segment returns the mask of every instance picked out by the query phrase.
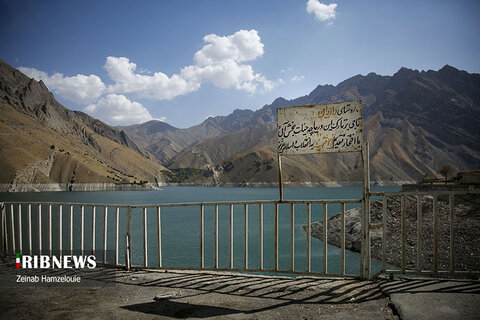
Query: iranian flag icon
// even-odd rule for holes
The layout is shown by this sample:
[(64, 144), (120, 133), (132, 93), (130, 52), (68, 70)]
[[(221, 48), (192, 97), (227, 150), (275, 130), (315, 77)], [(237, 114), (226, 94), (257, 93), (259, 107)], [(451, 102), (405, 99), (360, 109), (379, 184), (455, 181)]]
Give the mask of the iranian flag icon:
[(20, 255), (18, 252), (16, 255), (16, 267), (17, 269), (20, 268)]

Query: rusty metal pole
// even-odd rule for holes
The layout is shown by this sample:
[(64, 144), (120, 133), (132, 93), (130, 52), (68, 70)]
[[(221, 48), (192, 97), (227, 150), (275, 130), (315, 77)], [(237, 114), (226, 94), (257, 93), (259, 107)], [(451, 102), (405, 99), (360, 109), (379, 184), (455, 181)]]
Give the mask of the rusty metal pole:
[(277, 154), (278, 163), (279, 181), (279, 191), (280, 201), (283, 201), (283, 186), (282, 177), (281, 160), (281, 155)]
[(362, 165), (363, 169), (362, 174), (363, 199), (362, 204), (362, 215), (361, 219), (362, 229), (362, 243), (360, 267), (360, 276), (363, 278), (370, 278), (370, 265), (371, 261), (370, 256), (370, 230), (369, 226), (370, 222), (370, 181), (369, 158), (369, 149), (368, 142), (365, 142), (361, 152), (362, 158)]

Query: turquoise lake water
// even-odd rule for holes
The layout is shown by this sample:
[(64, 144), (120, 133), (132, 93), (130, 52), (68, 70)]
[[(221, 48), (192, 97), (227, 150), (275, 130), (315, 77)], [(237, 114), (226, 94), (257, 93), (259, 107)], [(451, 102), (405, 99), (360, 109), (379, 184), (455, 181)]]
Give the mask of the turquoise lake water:
[[(118, 204), (139, 205), (193, 202), (222, 201), (278, 200), (278, 188), (163, 187), (158, 191), (115, 191), (16, 193), (0, 193), (0, 201), (85, 203), (114, 205)], [(200, 210), (198, 206), (162, 208), (162, 258), (164, 267), (198, 267), (200, 263)], [(284, 200), (290, 200), (360, 199), (362, 194), (361, 187), (350, 187), (284, 188)], [(279, 205), (279, 269), (290, 270), (290, 205)], [(306, 270), (306, 233), (302, 227), (306, 222), (306, 205), (295, 205), (295, 270)], [(248, 268), (259, 268), (259, 205), (248, 205)], [(274, 269), (274, 205), (265, 204), (263, 210), (264, 218), (264, 269)], [(234, 268), (244, 268), (244, 205), (234, 205)], [(219, 268), (229, 267), (229, 206), (219, 206), (218, 222), (219, 226)], [(134, 265), (143, 265), (143, 217), (141, 209), (132, 209), (132, 261)], [(214, 267), (214, 206), (205, 206), (205, 259), (205, 267), (210, 268)], [(147, 212), (148, 246), (148, 266), (157, 266), (157, 224), (155, 208), (149, 208)], [(108, 227), (107, 232), (107, 256), (108, 262), (114, 263), (115, 233), (115, 209), (111, 206), (107, 212)], [(323, 272), (323, 242), (312, 236), (311, 249), (311, 270), (315, 272)], [(95, 244), (97, 259), (101, 260), (103, 254), (99, 249), (103, 248), (103, 224), (104, 214), (103, 207), (96, 207)], [(69, 209), (64, 207), (62, 217), (62, 248), (68, 252), (70, 248), (70, 218)], [(340, 249), (329, 244), (328, 249), (328, 273), (340, 273)], [(92, 246), (92, 207), (85, 207), (85, 252), (90, 253)], [(121, 208), (119, 228), (119, 262), (124, 263), (124, 237), (126, 226), (126, 210)], [(37, 206), (32, 206), (32, 251), (37, 254), (39, 250), (38, 228), (39, 223)], [(52, 221), (52, 233), (57, 236), (53, 236), (52, 247), (53, 251), (59, 250), (59, 213), (58, 206), (53, 206)], [(359, 274), (359, 253), (346, 251), (346, 274)], [(48, 206), (42, 206), (41, 214), (42, 250), (48, 249)], [(23, 251), (28, 253), (28, 217), (27, 206), (23, 205), (21, 214)], [(80, 208), (75, 205), (73, 222), (74, 238), (74, 250), (80, 249)], [(311, 222), (323, 220), (323, 205), (312, 204), (311, 213)], [(18, 229), (18, 207), (14, 206), (14, 223), (17, 249), (19, 244)], [(328, 217), (340, 212), (340, 204), (328, 204)], [(373, 191), (398, 191), (401, 187), (395, 186), (373, 187)], [(373, 261), (373, 271), (380, 269), (379, 261)], [(10, 229), (10, 208), (8, 208), (7, 221)], [(356, 204), (347, 204), (346, 209), (354, 208)]]

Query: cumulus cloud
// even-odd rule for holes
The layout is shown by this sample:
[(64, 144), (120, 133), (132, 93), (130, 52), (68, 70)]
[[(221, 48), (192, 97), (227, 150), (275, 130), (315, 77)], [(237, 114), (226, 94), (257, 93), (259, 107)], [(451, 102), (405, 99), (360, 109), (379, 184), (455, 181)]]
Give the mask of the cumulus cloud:
[(196, 90), (200, 87), (199, 83), (189, 82), (175, 74), (170, 77), (161, 72), (156, 72), (152, 75), (147, 75), (136, 73), (136, 64), (132, 62), (126, 57), (107, 57), (104, 67), (110, 77), (115, 83), (108, 87), (108, 91), (114, 93), (135, 93), (142, 97), (163, 100), (169, 100), (179, 95), (183, 95)]
[(91, 75), (87, 76), (80, 74), (71, 77), (67, 77), (60, 73), (55, 73), (50, 76), (45, 72), (33, 68), (19, 67), (18, 69), (26, 75), (39, 81), (42, 80), (50, 90), (51, 90), (56, 94), (61, 97), (80, 104), (87, 104), (96, 101), (105, 92), (106, 88), (105, 84), (102, 81), (97, 75)]
[(318, 20), (322, 21), (326, 21), (335, 18), (335, 10), (337, 6), (337, 4), (331, 4), (327, 5), (322, 3), (317, 0), (309, 0), (306, 5), (306, 11), (309, 13), (313, 13)]
[(303, 75), (297, 76), (297, 75), (291, 78), (292, 83), (293, 82), (295, 82), (303, 80), (305, 77)]
[(232, 60), (237, 62), (241, 62), (253, 60), (263, 55), (264, 51), (263, 48), (264, 46), (256, 30), (252, 29), (253, 30), (241, 30), (229, 36), (219, 36), (214, 34), (210, 34), (204, 37), (203, 39), (206, 44), (204, 47), (195, 53), (194, 58), (197, 65), (201, 66), (210, 65), (228, 60)]
[[(84, 108), (84, 111), (92, 116), (112, 125), (127, 125), (146, 122), (154, 119), (146, 108), (141, 104), (137, 102), (131, 101), (124, 95), (110, 94), (102, 98), (94, 104), (91, 104)], [(157, 120), (165, 121), (165, 117)]]
[(201, 87), (202, 83), (209, 82), (220, 88), (234, 88), (252, 93), (256, 92), (259, 88), (266, 93), (274, 88), (275, 84), (260, 73), (255, 73), (251, 65), (242, 63), (253, 60), (263, 55), (263, 44), (256, 30), (241, 30), (229, 36), (220, 36), (213, 34), (206, 35), (203, 39), (206, 44), (194, 54), (194, 64), (183, 67), (179, 74), (174, 74), (170, 77), (161, 72), (157, 72), (152, 75), (146, 75), (136, 71), (138, 66), (125, 57), (107, 57), (104, 67), (114, 84), (108, 87), (108, 91), (114, 93), (134, 93), (140, 96), (162, 100), (169, 100), (180, 95), (184, 95), (197, 90)]
[(120, 124), (144, 122), (153, 119), (147, 109), (139, 103), (130, 101), (125, 95), (158, 100), (170, 100), (178, 96), (185, 95), (199, 89), (203, 84), (208, 82), (219, 88), (232, 88), (245, 91), (252, 94), (258, 92), (268, 92), (283, 81), (271, 81), (260, 73), (256, 73), (249, 61), (255, 60), (264, 54), (264, 46), (257, 31), (253, 30), (240, 30), (228, 36), (221, 36), (214, 34), (207, 35), (203, 38), (204, 44), (193, 56), (193, 63), (185, 66), (176, 74), (168, 75), (161, 72), (153, 72), (139, 67), (127, 57), (107, 56), (104, 68), (112, 82), (107, 86), (97, 75), (84, 76), (80, 74), (70, 77), (57, 73), (50, 75), (37, 69), (21, 67), (21, 71), (38, 80), (43, 80), (50, 90), (61, 97), (80, 104), (89, 105), (83, 109), (91, 115), (111, 124)]

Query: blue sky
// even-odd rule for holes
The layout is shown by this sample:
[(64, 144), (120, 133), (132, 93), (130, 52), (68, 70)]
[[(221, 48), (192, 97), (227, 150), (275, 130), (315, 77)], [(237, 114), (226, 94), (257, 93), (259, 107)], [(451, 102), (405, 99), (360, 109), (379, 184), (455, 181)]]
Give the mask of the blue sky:
[(480, 73), (480, 1), (397, 1), (323, 0), (229, 1), (48, 1), (0, 0), (0, 59), (38, 79), (42, 79), (62, 104), (71, 109), (84, 111), (112, 125), (139, 123), (151, 119), (161, 119), (177, 127), (187, 127), (200, 123), (208, 116), (227, 115), (235, 109), (258, 109), (280, 96), (289, 99), (308, 94), (318, 85), (338, 83), (354, 75), (373, 73), (392, 76), (400, 67), (422, 70), (437, 70), (447, 64), (472, 73)]

